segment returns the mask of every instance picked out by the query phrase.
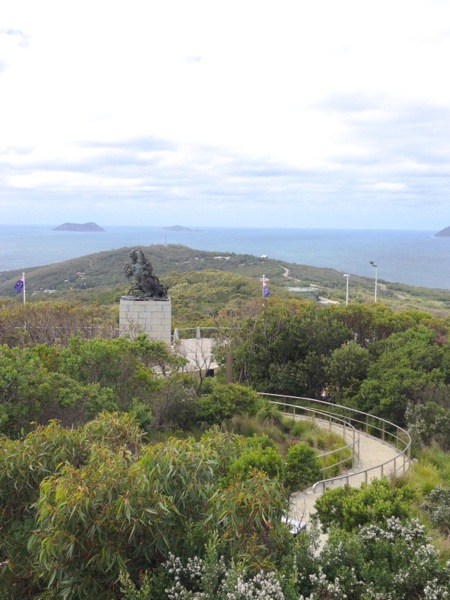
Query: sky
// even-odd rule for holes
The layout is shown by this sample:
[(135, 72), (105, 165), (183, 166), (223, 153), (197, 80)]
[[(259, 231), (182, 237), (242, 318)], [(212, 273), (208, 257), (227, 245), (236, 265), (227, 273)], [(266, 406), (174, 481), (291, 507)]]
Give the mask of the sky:
[(450, 224), (450, 90), (448, 61), (450, 56), (450, 1), (428, 0), (257, 0), (120, 0), (13, 0), (0, 6), (0, 224), (48, 224), (96, 222), (100, 225), (215, 226), (440, 230)]

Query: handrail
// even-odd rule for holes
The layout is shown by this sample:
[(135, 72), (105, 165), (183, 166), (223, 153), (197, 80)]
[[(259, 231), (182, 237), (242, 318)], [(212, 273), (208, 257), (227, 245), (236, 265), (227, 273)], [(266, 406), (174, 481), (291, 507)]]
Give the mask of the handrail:
[[(333, 404), (326, 401), (309, 398), (267, 393), (259, 393), (262, 397), (267, 397), (271, 403), (284, 405), (286, 407), (296, 406), (298, 405), (287, 404), (286, 399), (324, 405), (333, 409), (332, 415), (336, 409), (347, 412), (352, 423), (356, 423), (364, 426), (366, 435), (369, 435), (369, 420), (371, 429), (381, 432), (382, 441), (386, 441), (386, 436), (395, 440), (395, 443), (389, 442), (393, 447), (397, 448), (399, 444), (403, 445), (403, 449), (394, 457), (378, 465), (352, 473), (321, 480), (314, 483), (312, 488), (315, 493), (318, 486), (322, 484), (324, 492), (327, 485), (336, 482), (344, 482), (348, 484), (350, 479), (360, 475), (364, 475), (365, 483), (368, 483), (369, 473), (373, 471), (379, 470), (382, 478), (387, 466), (393, 464), (393, 473), (395, 476), (400, 469), (405, 474), (409, 468), (410, 462), (411, 440), (408, 432), (402, 428), (380, 417), (354, 409), (340, 405)], [(272, 400), (270, 398), (284, 398), (284, 402)], [(319, 412), (328, 412), (323, 409), (310, 409)], [(402, 457), (404, 463), (398, 467), (397, 464)], [(298, 406), (303, 410), (307, 410), (306, 406)], [(365, 419), (361, 420), (362, 415)], [(392, 428), (395, 432), (390, 431)]]
[(271, 403), (281, 405), (284, 407), (289, 407), (295, 409), (291, 412), (296, 416), (296, 409), (301, 408), (302, 411), (314, 413), (312, 417), (310, 417), (314, 422), (315, 414), (319, 415), (321, 420), (325, 420), (324, 417), (328, 417), (329, 426), (331, 430), (331, 420), (336, 425), (342, 425), (342, 428), (344, 441), (346, 441), (347, 428), (351, 431), (351, 442), (345, 445), (333, 450), (319, 454), (317, 458), (323, 459), (324, 466), (320, 469), (323, 472), (337, 467), (341, 473), (341, 465), (347, 462), (348, 458), (338, 460), (338, 462), (331, 465), (326, 466), (326, 457), (335, 454), (340, 455), (344, 450), (349, 449), (351, 453), (352, 467), (355, 463), (355, 451), (356, 453), (357, 460), (359, 460), (359, 450), (360, 446), (359, 431), (350, 423), (347, 420), (327, 411), (305, 407), (300, 407), (296, 405), (283, 403), (275, 401), (271, 401)]

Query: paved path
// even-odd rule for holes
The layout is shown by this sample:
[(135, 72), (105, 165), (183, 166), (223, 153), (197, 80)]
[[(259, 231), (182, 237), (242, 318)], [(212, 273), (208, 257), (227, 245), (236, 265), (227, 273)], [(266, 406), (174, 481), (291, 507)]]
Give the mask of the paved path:
[[(399, 453), (398, 449), (389, 444), (371, 436), (361, 432), (360, 435), (360, 457), (358, 465), (346, 473), (351, 474), (378, 466), (385, 462), (395, 458)], [(319, 486), (315, 493), (311, 488), (293, 495), (291, 499), (291, 514), (292, 518), (308, 523), (314, 511), (314, 506), (315, 502), (322, 492), (323, 486)], [(348, 483), (353, 487), (359, 487), (365, 480), (365, 474), (362, 473), (349, 478)], [(368, 481), (382, 477), (381, 469), (375, 469), (368, 474)], [(394, 467), (393, 462), (383, 468), (383, 475), (388, 476), (393, 473)], [(347, 481), (343, 479), (327, 485), (327, 489), (343, 486)], [(403, 463), (399, 462), (397, 469)], [(402, 457), (399, 461), (403, 461)]]

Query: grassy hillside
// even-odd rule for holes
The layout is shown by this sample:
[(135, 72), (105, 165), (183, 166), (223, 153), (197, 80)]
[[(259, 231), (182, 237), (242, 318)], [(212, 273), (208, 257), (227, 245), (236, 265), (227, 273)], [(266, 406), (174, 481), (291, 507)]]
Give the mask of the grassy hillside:
[[(206, 302), (214, 297), (214, 306), (236, 295), (260, 295), (260, 279), (263, 274), (268, 278), (272, 295), (296, 295), (287, 288), (315, 286), (321, 297), (334, 301), (345, 302), (345, 279), (341, 272), (330, 269), (318, 268), (244, 254), (229, 253), (225, 254), (196, 250), (180, 245), (155, 245), (141, 248), (152, 263), (155, 272), (161, 280), (169, 286), (171, 296), (178, 296), (182, 290), (185, 295)], [(130, 248), (122, 248), (89, 255), (50, 265), (26, 269), (27, 298), (31, 301), (48, 298), (77, 298), (81, 300), (107, 303), (119, 301), (120, 296), (127, 293), (130, 284), (124, 275), (124, 265), (129, 259)], [(380, 280), (378, 284), (378, 300), (397, 310), (416, 309), (428, 311), (442, 317), (450, 316), (450, 291), (421, 288)], [(352, 275), (350, 279), (349, 302), (372, 302), (374, 294), (374, 279)], [(15, 270), (0, 274), (0, 296), (16, 296), (13, 288), (22, 271)], [(214, 272), (231, 273), (241, 278), (222, 278), (219, 285)], [(222, 299), (218, 298), (217, 289), (212, 290), (223, 285), (227, 288)], [(50, 295), (47, 290), (55, 290)]]

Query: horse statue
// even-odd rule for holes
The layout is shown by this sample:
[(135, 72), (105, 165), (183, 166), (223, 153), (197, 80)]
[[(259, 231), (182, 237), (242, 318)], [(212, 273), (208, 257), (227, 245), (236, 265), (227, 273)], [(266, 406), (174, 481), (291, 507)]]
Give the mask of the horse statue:
[(145, 298), (147, 297), (163, 299), (167, 299), (167, 289), (160, 282), (153, 272), (153, 268), (149, 260), (145, 258), (144, 253), (139, 249), (135, 249), (130, 254), (131, 262), (125, 264), (124, 271), (126, 276), (129, 280), (134, 278), (134, 282), (128, 293), (129, 296), (135, 296)]

